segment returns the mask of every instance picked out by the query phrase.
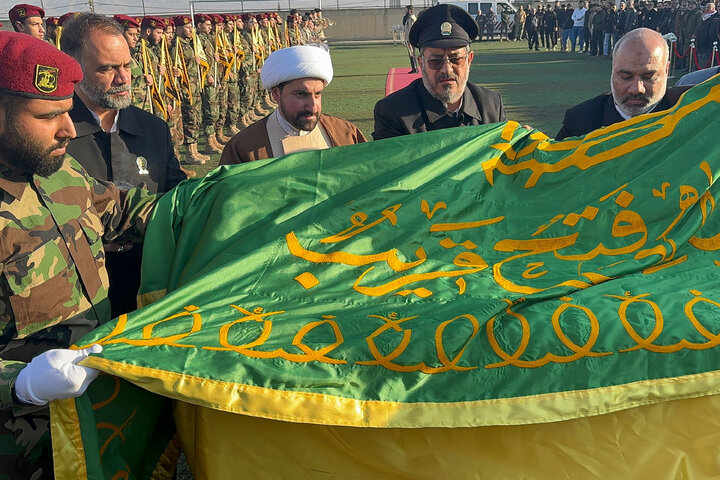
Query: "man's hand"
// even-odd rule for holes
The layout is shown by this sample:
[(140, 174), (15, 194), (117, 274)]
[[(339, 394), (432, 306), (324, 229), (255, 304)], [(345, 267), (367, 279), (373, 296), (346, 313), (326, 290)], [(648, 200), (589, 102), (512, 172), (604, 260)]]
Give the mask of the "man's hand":
[(91, 353), (101, 353), (102, 345), (96, 344), (88, 348), (80, 350), (58, 349), (49, 350), (33, 358), (31, 362), (19, 373), (15, 383), (15, 394), (20, 401), (27, 404), (44, 405), (53, 400), (70, 398), (82, 395), (90, 384), (99, 374), (98, 370), (92, 368), (76, 365), (79, 361), (85, 358)]

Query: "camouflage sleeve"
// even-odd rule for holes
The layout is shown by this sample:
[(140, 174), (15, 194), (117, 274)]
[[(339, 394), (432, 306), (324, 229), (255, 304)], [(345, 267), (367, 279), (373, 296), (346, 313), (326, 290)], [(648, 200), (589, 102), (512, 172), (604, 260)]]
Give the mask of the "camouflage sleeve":
[(17, 377), (19, 373), (26, 365), (24, 362), (0, 360), (0, 410), (2, 410), (18, 406), (12, 395), (12, 390)]
[(93, 202), (104, 226), (103, 243), (130, 241), (142, 241), (153, 208), (160, 194), (152, 194), (144, 188), (134, 188), (127, 190), (121, 190), (116, 187), (112, 183), (93, 179), (92, 192)]

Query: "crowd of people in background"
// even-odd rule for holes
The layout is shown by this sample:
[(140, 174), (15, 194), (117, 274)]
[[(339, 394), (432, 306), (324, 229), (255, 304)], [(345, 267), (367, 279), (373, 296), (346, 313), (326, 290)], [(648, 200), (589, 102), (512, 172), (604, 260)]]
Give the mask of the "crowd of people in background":
[[(498, 29), (500, 40), (527, 40), (529, 50), (539, 50), (583, 53), (588, 55), (609, 57), (615, 44), (626, 32), (644, 27), (669, 36), (675, 43), (676, 64), (680, 67), (685, 67), (693, 44), (693, 59), (698, 69), (710, 66), (715, 42), (720, 41), (720, 17), (713, 2), (699, 3), (695, 0), (649, 1), (622, 0), (618, 5), (613, 1), (593, 3), (581, 1), (576, 4), (558, 2), (553, 3), (521, 6), (514, 13), (504, 9), (500, 16), (499, 29), (496, 23), (497, 14), (490, 9), (487, 13), (479, 12), (476, 19), (480, 29), (478, 40), (493, 40)], [(716, 57), (714, 64), (720, 63)]]

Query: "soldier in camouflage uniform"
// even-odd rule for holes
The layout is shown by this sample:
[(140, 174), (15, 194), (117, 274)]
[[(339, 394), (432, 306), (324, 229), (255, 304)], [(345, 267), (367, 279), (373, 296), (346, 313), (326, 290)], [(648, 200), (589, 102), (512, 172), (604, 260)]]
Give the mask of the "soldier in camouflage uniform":
[(24, 34), (0, 31), (0, 112), (5, 121), (0, 126), (0, 261), (3, 273), (0, 293), (0, 475), (3, 479), (40, 480), (54, 478), (47, 402), (81, 395), (97, 374), (96, 370), (76, 365), (84, 356), (102, 350), (96, 345), (90, 350), (67, 350), (82, 336), (110, 319), (103, 241), (142, 237), (155, 197), (140, 189), (121, 191), (112, 185), (92, 179), (75, 160), (65, 155), (66, 143), (76, 134), (68, 113), (72, 106), (73, 87), (82, 77), (81, 68), (73, 59), (49, 44)]
[[(221, 55), (221, 65), (218, 92), (218, 117), (215, 126), (216, 137), (220, 143), (226, 143), (230, 140), (224, 133), (224, 128), (228, 117), (230, 90), (233, 89), (235, 94), (233, 98), (236, 102), (239, 98), (238, 92), (238, 70), (234, 63), (234, 50), (232, 37), (235, 23), (232, 15), (213, 15), (221, 18), (215, 18), (215, 27), (217, 30), (218, 42), (221, 46), (222, 50)], [(225, 64), (230, 61), (230, 68)], [(237, 132), (230, 131), (232, 136)]]
[(152, 111), (152, 105), (149, 87), (152, 80), (150, 75), (145, 75), (143, 69), (143, 60), (139, 46), (140, 32), (140, 24), (132, 17), (125, 15), (114, 15), (113, 19), (122, 25), (124, 32), (124, 36), (128, 44), (132, 58), (131, 74), (132, 104), (137, 107), (150, 112)]
[[(165, 98), (165, 88), (163, 80), (164, 76), (168, 73), (166, 67), (160, 63), (160, 59), (162, 56), (162, 42), (164, 35), (165, 22), (163, 18), (152, 16), (148, 16), (143, 18), (141, 23), (139, 49), (142, 57), (142, 50), (144, 46), (147, 57), (147, 66), (148, 72), (152, 74), (152, 82), (156, 87), (159, 98), (158, 102), (151, 103), (152, 109), (147, 110), (166, 121), (169, 121), (169, 110)], [(162, 102), (162, 108), (157, 104)]]
[[(170, 107), (168, 123), (177, 159), (181, 158), (179, 150), (179, 146), (184, 143), (184, 135), (182, 119), (181, 100), (167, 97), (170, 92), (166, 90), (166, 104)], [(178, 84), (179, 74), (179, 69), (175, 68), (170, 46), (173, 42), (175, 29), (174, 23), (172, 19), (165, 19), (165, 44), (163, 46), (166, 50), (166, 55), (158, 54), (159, 57), (165, 61), (165, 67), (168, 71), (168, 75), (173, 76), (168, 81), (174, 81), (174, 86), (179, 93), (180, 88)]]
[(257, 30), (258, 26), (256, 18), (252, 14), (243, 15), (244, 25), (243, 37), (250, 48), (250, 52), (249, 59), (253, 66), (248, 73), (249, 78), (245, 86), (244, 94), (242, 94), (243, 99), (248, 99), (245, 104), (248, 105), (248, 111), (241, 121), (244, 126), (249, 125), (264, 117), (267, 113), (259, 105), (258, 91), (259, 79), (259, 69), (265, 56), (262, 44), (260, 39), (257, 35)]
[(238, 83), (237, 100), (234, 104), (229, 98), (229, 118), (228, 122), (231, 126), (235, 124), (235, 130), (248, 126), (254, 122), (250, 118), (251, 107), (253, 103), (251, 85), (252, 73), (256, 71), (253, 67), (254, 56), (252, 46), (246, 39), (243, 32), (245, 25), (244, 21), (242, 17), (236, 17), (236, 27), (237, 35), (236, 58), (241, 59), (238, 63)]
[(181, 63), (178, 67), (181, 75), (179, 84), (182, 96), (182, 102), (181, 106), (185, 146), (187, 150), (185, 162), (189, 164), (203, 164), (211, 158), (200, 153), (197, 146), (201, 130), (202, 117), (201, 78), (200, 66), (201, 58), (196, 52), (196, 48), (202, 48), (198, 45), (194, 45), (194, 39), (192, 22), (190, 17), (185, 15), (177, 15), (173, 20), (176, 30), (171, 52), (174, 58), (179, 58)]
[(221, 153), (223, 145), (219, 143), (215, 134), (215, 127), (219, 113), (219, 109), (217, 97), (218, 93), (218, 80), (219, 55), (216, 51), (215, 40), (215, 36), (213, 32), (213, 20), (211, 16), (206, 14), (195, 14), (195, 20), (196, 28), (198, 33), (197, 37), (204, 55), (204, 59), (207, 63), (208, 73), (201, 91), (202, 105), (202, 122), (207, 138), (205, 153)]
[(46, 25), (45, 38), (47, 42), (59, 48), (57, 41), (57, 30), (59, 18), (55, 17), (46, 17)]

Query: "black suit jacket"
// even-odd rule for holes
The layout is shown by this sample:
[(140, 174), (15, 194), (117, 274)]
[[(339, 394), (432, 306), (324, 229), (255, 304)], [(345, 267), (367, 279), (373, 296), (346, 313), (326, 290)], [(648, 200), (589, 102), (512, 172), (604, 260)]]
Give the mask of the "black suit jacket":
[[(144, 183), (147, 189), (154, 193), (166, 192), (186, 178), (174, 153), (168, 125), (160, 118), (136, 107), (132, 106), (122, 109), (119, 114), (117, 135), (105, 133), (80, 98), (75, 94), (73, 108), (70, 112), (77, 134), (76, 138), (71, 140), (67, 150), (88, 172), (93, 178), (110, 181), (122, 188), (127, 188)], [(147, 173), (142, 173), (143, 169), (138, 165), (137, 156), (145, 158)]]
[[(568, 137), (581, 136), (600, 128), (624, 121), (615, 108), (613, 98), (610, 93), (606, 93), (584, 102), (566, 111), (563, 120), (563, 125), (555, 138), (561, 140)], [(652, 112), (666, 110), (672, 107), (683, 93), (691, 87), (689, 86), (668, 88), (666, 94)]]
[(421, 79), (417, 79), (408, 86), (391, 94), (377, 102), (374, 109), (374, 131), (372, 135), (375, 140), (459, 126), (495, 123), (507, 120), (500, 94), (468, 82), (464, 93), (461, 112), (457, 118), (449, 114), (444, 104), (430, 95), (424, 86)]
[[(119, 116), (117, 134), (105, 134), (80, 98), (75, 94), (73, 108), (70, 112), (78, 136), (71, 141), (66, 151), (79, 162), (93, 178), (112, 182), (124, 189), (143, 184), (153, 193), (164, 193), (187, 178), (180, 168), (174, 152), (168, 125), (162, 119), (133, 106), (121, 109)], [(136, 297), (139, 287), (142, 244), (106, 245), (106, 263), (110, 284), (108, 293), (113, 317), (136, 309)], [(146, 161), (138, 161), (138, 157), (143, 157)]]

